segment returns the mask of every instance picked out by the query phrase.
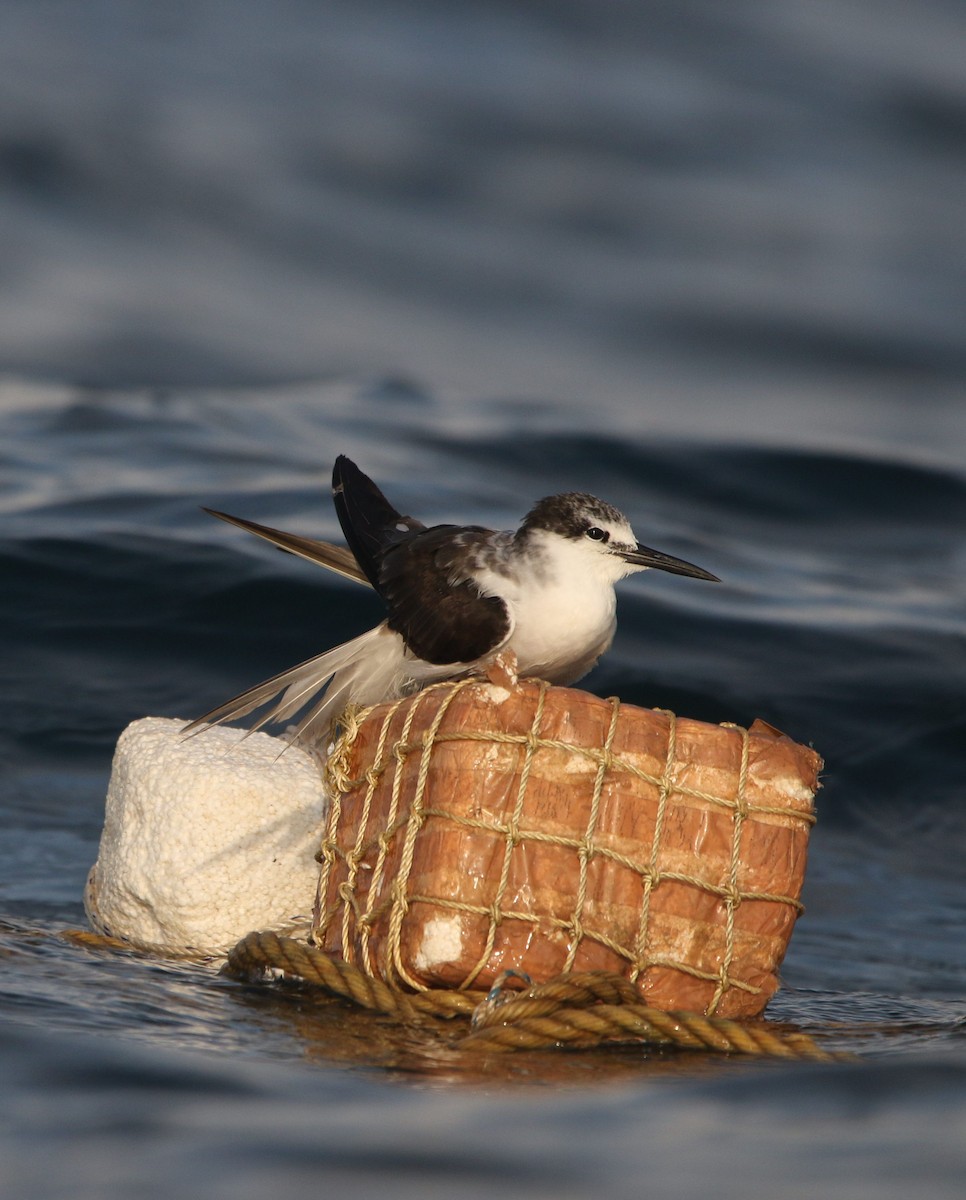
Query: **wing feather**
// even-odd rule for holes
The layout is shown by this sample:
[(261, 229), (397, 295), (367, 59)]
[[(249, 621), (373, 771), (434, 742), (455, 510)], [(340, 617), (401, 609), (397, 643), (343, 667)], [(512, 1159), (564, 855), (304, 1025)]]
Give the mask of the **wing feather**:
[(339, 455), (334, 464), (332, 482), (333, 503), (349, 547), (374, 588), (380, 592), (380, 574), (383, 557), (390, 548), (426, 528), (421, 522), (398, 512), (372, 480), (344, 455)]
[(292, 534), (208, 508), (203, 508), (206, 513), (271, 542), (279, 548), (307, 560), (321, 565), (344, 577), (367, 586), (372, 585), (351, 551), (325, 542)]
[(487, 545), (492, 532), (480, 527), (441, 525), (420, 532), (392, 549), (383, 558), (379, 587), (389, 609), (388, 626), (402, 635), (409, 652), (432, 664), (472, 663), (498, 649), (510, 636), (511, 623), (506, 603), (498, 597), (484, 595), (464, 569), (474, 558), (474, 551)]

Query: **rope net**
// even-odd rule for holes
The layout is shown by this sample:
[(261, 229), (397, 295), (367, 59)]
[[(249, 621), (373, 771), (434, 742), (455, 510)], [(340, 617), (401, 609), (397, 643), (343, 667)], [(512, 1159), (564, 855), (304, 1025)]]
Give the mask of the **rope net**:
[(756, 1016), (777, 988), (777, 972), (798, 913), (820, 757), (759, 721), (747, 729), (707, 724), (529, 680), (509, 688), (468, 680), (440, 684), (394, 703), (348, 712), (327, 766), (333, 800), (319, 856), (321, 867), (313, 934), (315, 945), (395, 989), (487, 989), (508, 969), (522, 970), (539, 981), (564, 973), (609, 972), (624, 976), (640, 1001), (653, 1008), (723, 1016)]

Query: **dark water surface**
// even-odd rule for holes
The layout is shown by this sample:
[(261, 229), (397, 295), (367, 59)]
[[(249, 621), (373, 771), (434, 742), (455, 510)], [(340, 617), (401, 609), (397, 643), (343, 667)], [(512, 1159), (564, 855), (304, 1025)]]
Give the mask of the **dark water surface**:
[[(12, 1197), (296, 1196), (311, 1189), (406, 1196), (591, 1196), (960, 1197), (966, 1184), (966, 588), (965, 21), (958, 4), (623, 3), (536, 5), (201, 3), (190, 8), (94, 2), (7, 5), (0, 16), (0, 704), (0, 1187)], [(595, 491), (630, 513), (640, 538), (719, 573), (717, 588), (649, 574), (621, 585), (616, 647), (587, 681), (591, 690), (713, 721), (765, 719), (820, 750), (827, 763), (801, 918), (770, 1013), (859, 1056), (856, 1064), (806, 1067), (622, 1051), (477, 1059), (326, 1003), (222, 980), (208, 969), (85, 950), (57, 935), (83, 923), (81, 888), (97, 850), (111, 752), (121, 728), (143, 714), (187, 716), (379, 619), (376, 599), (203, 517), (201, 503), (321, 537), (337, 536), (326, 480), (335, 453), (352, 454), (404, 509), (426, 518), (512, 526), (537, 496), (568, 488)]]

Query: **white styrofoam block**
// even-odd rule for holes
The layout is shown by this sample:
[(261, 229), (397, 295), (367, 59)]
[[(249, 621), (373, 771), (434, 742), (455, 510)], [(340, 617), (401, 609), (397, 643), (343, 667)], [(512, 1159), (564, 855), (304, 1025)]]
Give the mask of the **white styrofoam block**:
[(100, 932), (163, 949), (222, 954), (251, 930), (309, 929), (319, 870), (315, 855), (321, 843), (328, 804), (317, 757), (261, 732), (242, 739), (245, 731), (216, 726), (190, 738), (182, 737), (183, 721), (150, 717), (129, 724), (117, 743), (106, 802), (105, 819), (97, 860), (88, 879), (84, 903), (93, 927)]

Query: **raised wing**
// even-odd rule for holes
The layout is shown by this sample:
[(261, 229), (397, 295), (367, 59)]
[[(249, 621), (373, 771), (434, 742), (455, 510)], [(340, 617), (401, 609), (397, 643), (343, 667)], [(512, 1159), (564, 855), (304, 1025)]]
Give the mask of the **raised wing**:
[(332, 482), (333, 502), (348, 545), (372, 586), (381, 593), (380, 574), (382, 560), (387, 551), (427, 527), (416, 519), (399, 513), (390, 503), (372, 480), (367, 476), (347, 456), (341, 455), (335, 460)]

